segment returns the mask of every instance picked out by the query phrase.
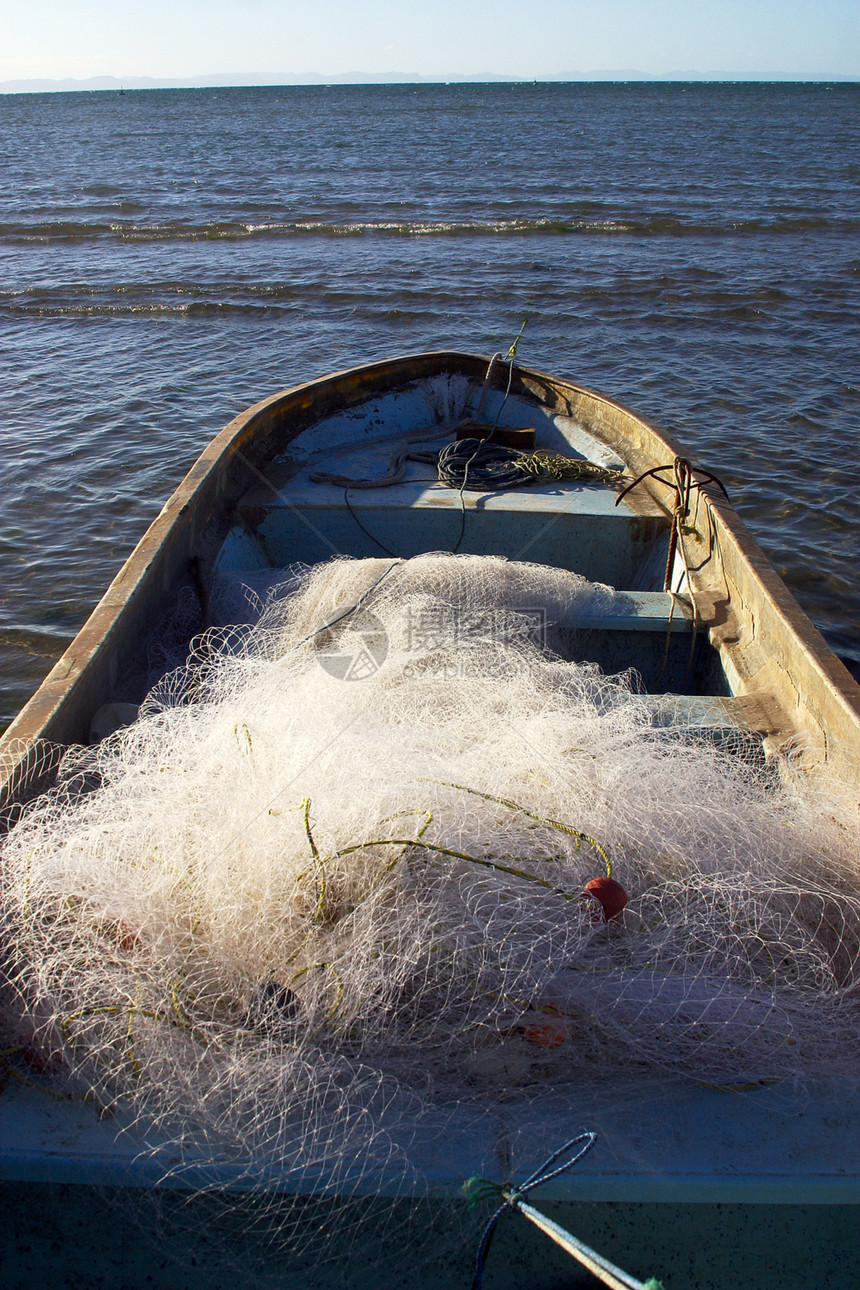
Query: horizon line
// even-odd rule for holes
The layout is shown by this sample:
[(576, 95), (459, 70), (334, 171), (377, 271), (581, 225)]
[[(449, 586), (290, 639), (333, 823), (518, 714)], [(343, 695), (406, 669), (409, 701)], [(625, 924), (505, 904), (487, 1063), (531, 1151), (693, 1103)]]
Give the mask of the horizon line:
[(102, 92), (123, 89), (142, 91), (159, 89), (248, 88), (303, 88), (350, 85), (495, 84), (598, 84), (602, 83), (751, 84), (853, 84), (860, 82), (860, 74), (835, 73), (763, 72), (736, 73), (720, 70), (704, 72), (688, 70), (665, 73), (650, 73), (634, 69), (607, 69), (584, 72), (564, 72), (534, 76), (494, 73), (457, 74), (377, 73), (350, 72), (326, 77), (316, 73), (278, 77), (247, 74), (213, 73), (190, 77), (115, 76), (111, 74), (101, 74), (83, 78), (64, 77), (16, 78), (0, 82), (0, 94), (67, 92)]

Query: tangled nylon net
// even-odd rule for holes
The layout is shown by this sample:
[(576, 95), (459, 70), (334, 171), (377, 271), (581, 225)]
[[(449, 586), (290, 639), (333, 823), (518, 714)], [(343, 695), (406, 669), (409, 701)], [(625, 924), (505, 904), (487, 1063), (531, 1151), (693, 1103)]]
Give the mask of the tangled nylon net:
[[(567, 572), (479, 557), (422, 556), (410, 561), (336, 561), (285, 582), (252, 626), (210, 631), (195, 641), (189, 661), (151, 691), (135, 724), (90, 747), (65, 754), (57, 786), (28, 805), (2, 846), (2, 879), (8, 968), (32, 1031), (100, 1101), (131, 1106), (149, 1138), (172, 1143), (179, 1168), (214, 1159), (220, 1176), (263, 1188), (277, 1182), (341, 1193), (371, 1177), (411, 1178), (410, 1135), (428, 1113), (571, 1085), (609, 1067), (679, 1072), (722, 1085), (854, 1062), (860, 902), (849, 834), (790, 781), (733, 748), (654, 723), (630, 676), (605, 677), (594, 664), (567, 662), (546, 648), (540, 625), (611, 605), (614, 593)], [(584, 885), (611, 872), (630, 900), (609, 922)]]

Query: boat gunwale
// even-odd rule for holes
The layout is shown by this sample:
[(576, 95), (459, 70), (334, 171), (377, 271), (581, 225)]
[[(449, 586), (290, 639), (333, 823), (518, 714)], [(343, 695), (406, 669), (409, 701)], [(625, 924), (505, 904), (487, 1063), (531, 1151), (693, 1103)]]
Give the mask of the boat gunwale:
[[(162, 583), (158, 599), (189, 580), (189, 568), (202, 546), (224, 536), (228, 514), (264, 464), (283, 451), (297, 435), (332, 412), (435, 375), (458, 372), (483, 382), (489, 357), (443, 350), (408, 354), (336, 371), (279, 391), (241, 411), (209, 442), (146, 530), (75, 637), (0, 739), (0, 803), (14, 799), (30, 750), (39, 740), (67, 744), (86, 741), (82, 714), (75, 715), (74, 706), (91, 714), (95, 706), (87, 707), (86, 692), (101, 689), (100, 703), (113, 696), (105, 694), (104, 671), (96, 666), (107, 658), (108, 688), (116, 684), (123, 623), (127, 639), (133, 635), (134, 621), (146, 621), (149, 596)], [(836, 701), (840, 725), (853, 726), (855, 743), (860, 747), (860, 688), (789, 590), (738, 513), (712, 485), (705, 485), (701, 491), (718, 527), (725, 560), (727, 537), (737, 553), (736, 568), (759, 605), (773, 639), (790, 636), (823, 689)], [(588, 423), (638, 474), (685, 454), (670, 436), (610, 397), (561, 378), (515, 364), (515, 391), (573, 417), (587, 404), (592, 413)], [(705, 621), (718, 648), (733, 646), (724, 618), (712, 603)], [(643, 485), (664, 515), (671, 517), (671, 493), (650, 479)]]

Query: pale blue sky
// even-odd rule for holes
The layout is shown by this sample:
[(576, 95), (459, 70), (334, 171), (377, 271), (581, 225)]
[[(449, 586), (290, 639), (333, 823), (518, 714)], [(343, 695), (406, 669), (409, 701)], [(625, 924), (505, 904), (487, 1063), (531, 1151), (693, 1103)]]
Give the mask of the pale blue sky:
[(27, 0), (3, 0), (0, 21), (0, 81), (29, 78), (85, 78), (93, 76), (180, 78), (204, 77), (275, 82), (314, 75), (324, 80), (349, 73), (454, 76), (488, 73), (530, 78), (630, 69), (657, 76), (674, 72), (838, 76), (860, 76), (860, 0), (530, 0), (424, 0), (409, 5), (401, 0)]

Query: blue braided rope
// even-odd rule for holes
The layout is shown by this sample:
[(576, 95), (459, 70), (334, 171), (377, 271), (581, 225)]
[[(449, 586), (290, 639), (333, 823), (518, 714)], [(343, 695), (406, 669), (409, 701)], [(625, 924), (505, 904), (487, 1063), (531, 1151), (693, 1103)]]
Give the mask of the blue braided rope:
[[(502, 1197), (502, 1202), (491, 1216), (483, 1232), (476, 1256), (476, 1267), (472, 1290), (481, 1290), (484, 1267), (497, 1224), (505, 1211), (514, 1208), (530, 1191), (555, 1178), (574, 1166), (590, 1149), (596, 1140), (596, 1132), (586, 1131), (568, 1141), (554, 1152), (519, 1186), (508, 1183), (499, 1184), (484, 1178), (470, 1178), (464, 1185), (464, 1190), (472, 1204), (496, 1196)], [(584, 1143), (573, 1155), (567, 1155), (570, 1149)]]

